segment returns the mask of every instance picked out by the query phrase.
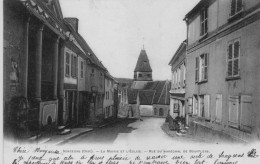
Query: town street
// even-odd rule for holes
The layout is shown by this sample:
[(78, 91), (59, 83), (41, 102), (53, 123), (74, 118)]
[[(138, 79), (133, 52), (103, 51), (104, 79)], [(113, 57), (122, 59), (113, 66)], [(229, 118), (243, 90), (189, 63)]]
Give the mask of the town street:
[(165, 145), (180, 143), (184, 141), (190, 141), (196, 141), (190, 138), (187, 140), (187, 138), (179, 137), (174, 138), (167, 135), (161, 128), (166, 118), (152, 118), (146, 117), (141, 120), (135, 119), (126, 119), (111, 125), (98, 129), (94, 130), (93, 132), (87, 133), (72, 140), (66, 144), (87, 144), (85, 145), (94, 144), (109, 144), (126, 146), (131, 145), (151, 145), (153, 142), (162, 146)]

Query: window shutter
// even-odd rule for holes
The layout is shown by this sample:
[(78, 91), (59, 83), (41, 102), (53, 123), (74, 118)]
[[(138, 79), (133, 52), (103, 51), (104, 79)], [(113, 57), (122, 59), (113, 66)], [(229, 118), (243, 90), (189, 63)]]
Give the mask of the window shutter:
[(204, 98), (204, 106), (205, 118), (208, 120), (210, 120), (210, 95), (205, 95)]
[(204, 31), (204, 22), (203, 24), (204, 18), (204, 14), (202, 9), (200, 16), (201, 28), (200, 32), (200, 36), (202, 36)]
[(227, 73), (228, 77), (232, 76), (232, 65), (233, 51), (233, 45), (231, 44), (229, 44), (228, 49), (228, 58), (227, 56), (228, 60), (227, 59), (228, 64)]
[(241, 95), (241, 110), (240, 123), (241, 129), (249, 131), (253, 130), (251, 129), (252, 127), (252, 96), (246, 95)]
[(239, 49), (240, 49), (239, 41), (238, 41), (234, 43), (234, 54), (233, 69), (233, 76), (235, 76), (239, 74), (239, 61), (240, 53), (239, 55), (240, 51)]
[(78, 60), (76, 59), (78, 59), (76, 55), (75, 58), (75, 77), (78, 77)]
[(190, 98), (192, 97), (188, 98), (188, 104), (189, 114), (192, 114), (192, 104), (193, 106), (192, 102), (192, 98)]
[(229, 99), (229, 120), (230, 126), (237, 127), (238, 127), (239, 119), (238, 120), (239, 112), (239, 97), (237, 96), (230, 96)]
[(207, 80), (208, 78), (208, 67), (209, 59), (209, 55), (207, 54), (205, 54), (204, 61), (205, 59), (204, 64), (204, 79)]
[(74, 74), (74, 62), (73, 55), (71, 55), (71, 75), (73, 78)]
[(222, 120), (222, 95), (221, 94), (217, 94), (216, 101), (216, 122), (219, 122), (219, 124)]
[(199, 78), (199, 57), (196, 57), (195, 70), (195, 82), (198, 82)]

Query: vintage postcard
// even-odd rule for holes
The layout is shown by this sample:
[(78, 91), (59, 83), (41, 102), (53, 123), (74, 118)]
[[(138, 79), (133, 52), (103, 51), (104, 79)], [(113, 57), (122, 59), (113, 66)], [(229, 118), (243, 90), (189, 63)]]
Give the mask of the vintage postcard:
[(233, 164), (260, 163), (260, 145), (260, 0), (83, 0), (2, 0), (2, 17), (3, 29), (1, 37), (2, 49), (2, 98), (3, 152), (2, 164)]

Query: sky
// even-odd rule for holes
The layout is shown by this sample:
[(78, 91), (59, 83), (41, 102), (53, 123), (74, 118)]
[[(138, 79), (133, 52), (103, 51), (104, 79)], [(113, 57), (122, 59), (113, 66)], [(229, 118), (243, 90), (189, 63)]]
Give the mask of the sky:
[(168, 64), (179, 46), (186, 38), (186, 31), (187, 29), (185, 21), (183, 21), (184, 16), (200, 1), (198, 0), (60, 0), (61, 7), (63, 13), (63, 17), (77, 17), (79, 20), (79, 32), (84, 38), (97, 56), (108, 70), (112, 76), (120, 78), (133, 78), (134, 72), (138, 57), (143, 46), (147, 53), (153, 72), (153, 80), (171, 80), (171, 69)]

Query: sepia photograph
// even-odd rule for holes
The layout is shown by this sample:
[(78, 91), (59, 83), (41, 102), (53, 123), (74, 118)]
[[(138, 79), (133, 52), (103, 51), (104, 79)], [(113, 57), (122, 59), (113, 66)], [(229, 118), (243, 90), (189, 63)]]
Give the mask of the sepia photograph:
[(2, 7), (2, 69), (2, 103), (3, 153), (2, 164), (212, 164), (231, 164), (260, 163), (260, 139), (260, 0), (2, 0)]

